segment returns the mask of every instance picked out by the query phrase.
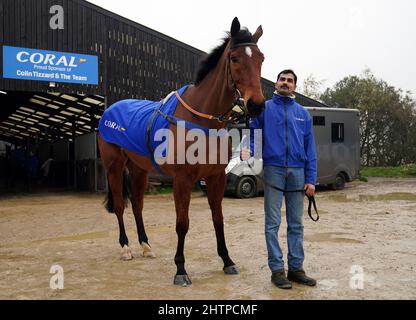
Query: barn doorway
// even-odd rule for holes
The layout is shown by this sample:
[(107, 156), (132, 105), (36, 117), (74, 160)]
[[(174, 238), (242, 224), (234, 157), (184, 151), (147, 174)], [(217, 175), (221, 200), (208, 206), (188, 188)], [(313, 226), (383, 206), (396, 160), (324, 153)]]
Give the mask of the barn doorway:
[(98, 95), (91, 95), (71, 93), (4, 91), (0, 89), (0, 193), (50, 192), (61, 190), (90, 191), (99, 191), (105, 189), (105, 179), (96, 142), (96, 129), (106, 103), (105, 97)]

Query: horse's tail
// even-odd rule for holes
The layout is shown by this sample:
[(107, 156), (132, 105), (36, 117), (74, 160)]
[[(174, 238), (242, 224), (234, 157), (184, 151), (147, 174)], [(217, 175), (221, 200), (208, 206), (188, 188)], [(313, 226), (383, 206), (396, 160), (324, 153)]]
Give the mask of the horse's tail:
[[(124, 208), (128, 207), (128, 199), (131, 198), (131, 184), (130, 177), (125, 169), (123, 172), (123, 190)], [(109, 213), (115, 213), (113, 195), (110, 187), (108, 187), (108, 191), (106, 197), (104, 201), (104, 206)], [(107, 180), (108, 182), (108, 177)]]

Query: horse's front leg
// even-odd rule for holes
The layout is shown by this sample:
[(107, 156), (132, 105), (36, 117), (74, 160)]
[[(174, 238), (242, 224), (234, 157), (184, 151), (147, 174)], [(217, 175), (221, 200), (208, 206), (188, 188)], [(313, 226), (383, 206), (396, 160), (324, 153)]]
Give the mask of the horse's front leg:
[(189, 228), (189, 206), (191, 197), (191, 193), (193, 185), (187, 177), (183, 176), (176, 176), (173, 182), (175, 206), (176, 210), (176, 232), (178, 237), (177, 250), (175, 256), (175, 263), (177, 267), (177, 272), (174, 279), (174, 284), (184, 286), (190, 285), (192, 283), (186, 272), (185, 267), (184, 247), (185, 237)]
[(224, 171), (218, 175), (216, 175), (205, 178), (206, 183), (208, 200), (212, 213), (212, 217), (215, 230), (216, 234), (217, 244), (217, 251), (219, 255), (222, 259), (224, 263), (224, 267), (223, 269), (225, 274), (239, 274), (239, 269), (234, 263), (229, 256), (225, 241), (224, 228), (222, 208), (222, 201), (224, 193), (225, 185), (225, 173)]

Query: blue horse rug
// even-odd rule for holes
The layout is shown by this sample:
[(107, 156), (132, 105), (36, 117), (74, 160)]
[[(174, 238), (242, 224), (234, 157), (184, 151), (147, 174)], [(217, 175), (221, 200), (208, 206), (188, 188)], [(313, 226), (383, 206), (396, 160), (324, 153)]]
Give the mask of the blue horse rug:
[[(209, 135), (208, 128), (186, 121), (181, 120), (173, 116), (175, 112), (178, 100), (174, 94), (170, 94), (165, 99), (158, 102), (143, 100), (130, 99), (118, 101), (105, 110), (99, 122), (98, 130), (102, 139), (129, 151), (137, 153), (141, 155), (151, 157), (155, 167), (159, 172), (160, 170), (154, 160), (153, 152), (160, 144), (165, 143), (166, 147), (158, 148), (163, 150), (162, 157), (166, 156), (167, 140), (162, 138), (162, 141), (155, 140), (155, 135), (157, 130), (169, 128), (169, 124), (180, 125), (188, 129), (198, 129), (202, 130)], [(177, 91), (180, 96), (186, 91), (187, 85)]]

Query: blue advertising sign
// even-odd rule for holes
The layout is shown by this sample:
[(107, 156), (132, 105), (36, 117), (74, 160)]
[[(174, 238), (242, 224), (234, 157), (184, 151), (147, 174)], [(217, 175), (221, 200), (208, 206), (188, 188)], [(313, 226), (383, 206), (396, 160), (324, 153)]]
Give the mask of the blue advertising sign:
[(98, 84), (98, 56), (69, 53), (7, 46), (3, 46), (3, 78), (9, 78), (27, 80), (35, 80), (53, 82), (63, 82), (83, 84)]

